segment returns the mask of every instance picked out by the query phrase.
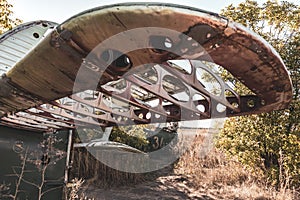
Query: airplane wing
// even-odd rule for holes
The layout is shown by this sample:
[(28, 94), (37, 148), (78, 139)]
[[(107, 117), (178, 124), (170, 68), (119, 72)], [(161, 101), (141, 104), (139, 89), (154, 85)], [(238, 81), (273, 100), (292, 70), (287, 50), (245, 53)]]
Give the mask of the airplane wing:
[[(97, 126), (108, 127), (116, 125), (137, 124), (191, 120), (196, 120), (252, 114), (287, 108), (292, 96), (292, 86), (287, 70), (279, 55), (265, 40), (242, 26), (216, 14), (193, 8), (171, 4), (157, 3), (126, 3), (95, 8), (76, 15), (58, 25), (52, 22), (40, 21), (21, 25), (0, 36), (0, 70), (2, 74), (0, 81), (0, 112), (2, 125), (39, 131), (70, 129), (80, 126)], [(245, 90), (238, 90), (237, 83), (242, 84)]]

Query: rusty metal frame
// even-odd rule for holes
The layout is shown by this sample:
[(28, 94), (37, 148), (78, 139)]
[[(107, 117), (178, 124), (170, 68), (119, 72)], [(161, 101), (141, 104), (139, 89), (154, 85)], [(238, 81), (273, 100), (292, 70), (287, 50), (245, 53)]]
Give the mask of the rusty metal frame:
[[(12, 59), (16, 61), (8, 66), (6, 72), (0, 79), (0, 124), (13, 127), (41, 131), (51, 131), (81, 127), (94, 126), (108, 127), (117, 125), (144, 124), (162, 122), (172, 122), (188, 120), (197, 120), (259, 113), (287, 107), (292, 95), (291, 82), (285, 67), (281, 59), (271, 46), (258, 36), (239, 25), (213, 13), (177, 5), (153, 3), (148, 4), (130, 3), (97, 8), (73, 17), (57, 27), (55, 23), (41, 21), (23, 25), (7, 33), (0, 38), (0, 47), (7, 48), (5, 43), (10, 37), (20, 38), (18, 33), (23, 31), (28, 32), (27, 39), (35, 41), (21, 54), (22, 59), (17, 58), (17, 54)], [(124, 16), (124, 14), (150, 16), (159, 19), (156, 26), (173, 28), (176, 32), (189, 36), (184, 39), (179, 39), (181, 35), (177, 35), (174, 39), (174, 45), (180, 51), (187, 52), (182, 56), (176, 55), (167, 49), (151, 48), (141, 49), (124, 54), (130, 60), (132, 65), (124, 67), (119, 67), (113, 62), (107, 63), (104, 59), (94, 60), (85, 59), (88, 54), (93, 54), (92, 50), (107, 37), (96, 37), (85, 34), (85, 31), (90, 32), (100, 24), (92, 24), (86, 27), (79, 19), (84, 15), (93, 23), (111, 16)], [(211, 60), (217, 65), (221, 66), (245, 85), (253, 93), (246, 95), (239, 94), (204, 63)], [(211, 93), (203, 82), (199, 80), (197, 72), (203, 70), (217, 83), (220, 90), (218, 94)], [(114, 26), (102, 27), (111, 35), (128, 30), (124, 24), (132, 22), (126, 18), (121, 22), (119, 18), (115, 23), (121, 26)], [(76, 78), (76, 74), (82, 65), (87, 81), (74, 92), (73, 87)], [(187, 73), (178, 66), (171, 65), (171, 60), (187, 59), (191, 68), (191, 72)], [(189, 38), (198, 42), (212, 59), (208, 59), (206, 54), (199, 53)], [(98, 88), (93, 88), (88, 80), (96, 79), (102, 73)], [(37, 30), (42, 35), (49, 29), (51, 33), (39, 38), (31, 38)], [(168, 20), (180, 18), (183, 24), (173, 26)], [(126, 84), (119, 90), (116, 86), (121, 79)], [(157, 8), (167, 18), (162, 18), (154, 13)], [(143, 39), (150, 43), (155, 36), (149, 35)], [(113, 58), (117, 49), (106, 49)], [(144, 70), (152, 70), (149, 76), (139, 74)], [(183, 93), (189, 98), (183, 100), (179, 98)], [(139, 13), (132, 10), (133, 6), (139, 7)], [(10, 57), (0, 56), (2, 60), (8, 61)], [(8, 48), (12, 54), (16, 53), (14, 48)], [(140, 28), (140, 25), (130, 24), (135, 28)], [(173, 37), (172, 34), (158, 37)], [(56, 56), (56, 60), (51, 60), (50, 56)], [(157, 105), (151, 105), (152, 101), (157, 101)], [(97, 30), (96, 34), (102, 34), (101, 30)], [(94, 55), (97, 59), (100, 55)], [(261, 85), (259, 81), (265, 81)], [(139, 60), (142, 55), (144, 59)], [(265, 75), (269, 76), (266, 80)]]
[[(219, 77), (207, 68), (205, 68), (220, 84), (222, 88), (221, 95), (217, 96), (208, 92), (196, 77), (196, 73), (197, 65), (204, 69), (203, 63), (194, 61), (190, 61), (192, 68), (191, 74), (185, 74), (165, 63), (162, 65), (154, 65), (153, 68), (157, 73), (156, 83), (152, 84), (144, 81), (136, 74), (132, 73), (123, 77), (126, 82), (126, 87), (118, 92), (109, 91), (106, 87), (102, 87), (97, 91), (93, 92), (98, 94), (91, 97), (91, 91), (74, 94), (68, 97), (39, 106), (35, 112), (29, 110), (8, 115), (2, 118), (3, 121), (23, 127), (27, 126), (38, 131), (69, 129), (77, 128), (77, 126), (85, 126), (89, 125), (106, 127), (110, 126), (136, 124), (166, 122), (207, 119), (214, 117), (221, 117), (238, 115), (239, 112), (246, 111), (250, 112), (252, 108), (246, 104), (249, 99), (259, 102), (260, 100), (256, 95), (250, 95), (241, 97)], [(166, 76), (177, 77), (186, 87), (191, 97), (185, 103), (170, 96), (163, 87), (163, 78)], [(139, 87), (151, 93), (151, 97), (144, 101), (156, 99), (160, 102), (156, 106), (152, 107), (136, 100), (131, 91), (132, 86)], [(118, 100), (123, 105), (129, 105), (126, 109), (121, 106), (116, 105), (115, 109), (107, 105), (107, 100), (105, 96)], [(217, 104), (221, 104), (227, 107), (226, 114), (219, 113), (216, 109)], [(205, 99), (196, 101), (191, 98), (194, 94), (201, 94)], [(225, 97), (225, 90), (229, 90), (235, 96), (229, 97)], [(202, 112), (197, 109), (197, 105), (204, 105), (206, 111)], [(148, 112), (159, 117), (147, 117)], [(233, 107), (232, 103), (238, 103), (239, 107)], [(102, 113), (94, 113), (96, 108)], [(162, 104), (167, 101), (167, 105)]]

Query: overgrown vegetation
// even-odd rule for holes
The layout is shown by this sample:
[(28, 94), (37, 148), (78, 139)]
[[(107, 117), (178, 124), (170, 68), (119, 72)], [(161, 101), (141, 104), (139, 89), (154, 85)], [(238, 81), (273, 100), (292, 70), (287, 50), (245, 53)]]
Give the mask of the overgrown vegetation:
[(276, 191), (274, 187), (270, 186), (267, 182), (267, 179), (258, 172), (254, 173), (235, 158), (227, 158), (222, 150), (213, 149), (204, 157), (200, 157), (198, 156), (204, 146), (205, 138), (208, 136), (198, 135), (195, 140), (192, 146), (179, 160), (174, 170), (176, 174), (183, 174), (188, 176), (195, 191), (205, 191), (205, 194), (213, 196), (211, 199), (260, 199), (265, 200), (269, 199), (284, 200), (294, 200), (299, 199), (299, 193), (295, 189), (283, 188), (279, 191)]
[(300, 52), (300, 6), (284, 1), (280, 2), (276, 1), (268, 1), (260, 6), (256, 1), (247, 0), (237, 6), (230, 5), (222, 11), (222, 14), (248, 27), (266, 39), (280, 54), (290, 73), (294, 89), (293, 101), (288, 109), (279, 111), (257, 115), (239, 117), (228, 119), (220, 135), (218, 146), (231, 156), (238, 158), (239, 161), (253, 171), (261, 173), (273, 185), (280, 189), (285, 188), (300, 187), (300, 86), (300, 62), (299, 58)]
[[(203, 152), (203, 148), (206, 148), (207, 137), (212, 136), (205, 134), (198, 134), (189, 150), (185, 152), (174, 166), (160, 171), (147, 174), (128, 174), (115, 171), (100, 163), (100, 168), (94, 167), (90, 165), (89, 169), (103, 174), (95, 177), (95, 172), (89, 174), (95, 178), (92, 178), (85, 176), (86, 180), (83, 185), (81, 180), (75, 179), (70, 184), (70, 188), (71, 196), (77, 196), (79, 200), (85, 194), (90, 197), (101, 197), (102, 193), (96, 192), (96, 188), (106, 188), (99, 191), (109, 193), (108, 187), (114, 191), (118, 191), (129, 196), (121, 196), (130, 199), (138, 199), (141, 194), (151, 197), (156, 192), (161, 193), (160, 198), (164, 193), (167, 197), (169, 192), (173, 190), (182, 191), (173, 199), (235, 199), (272, 200), (270, 199), (283, 200), (298, 200), (300, 193), (293, 189), (283, 188), (279, 191), (276, 191), (275, 188), (267, 184), (267, 180), (258, 173), (253, 173), (236, 159), (226, 157), (222, 151), (213, 148), (206, 156), (200, 156), (198, 152)], [(111, 194), (105, 197), (112, 200), (115, 195)], [(82, 169), (88, 167), (88, 165), (81, 165)], [(132, 191), (124, 192), (124, 190), (128, 190), (133, 187)], [(86, 155), (80, 157), (85, 160)], [(109, 172), (105, 176), (103, 172)], [(96, 162), (87, 162), (91, 164)], [(112, 183), (109, 185), (102, 185), (105, 184)], [(92, 155), (89, 159), (93, 159)], [(91, 181), (98, 180), (93, 183)], [(90, 186), (93, 189), (89, 190)], [(132, 187), (127, 186), (132, 185)]]
[[(102, 163), (91, 154), (86, 149), (82, 148), (74, 149), (74, 156), (73, 165), (71, 171), (71, 178), (74, 179), (78, 177), (83, 178), (86, 182), (87, 185), (92, 185), (105, 188), (114, 187), (125, 185), (130, 185), (137, 184), (145, 180), (145, 176), (142, 174), (129, 173), (120, 171), (112, 168)], [(122, 161), (116, 159), (114, 160), (118, 165), (123, 165)], [(108, 152), (106, 152), (98, 152), (104, 154)]]

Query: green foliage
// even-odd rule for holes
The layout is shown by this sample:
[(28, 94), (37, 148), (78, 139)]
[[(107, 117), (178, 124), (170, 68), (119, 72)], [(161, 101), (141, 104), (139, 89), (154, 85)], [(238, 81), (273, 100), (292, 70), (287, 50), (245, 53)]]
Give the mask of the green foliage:
[(171, 143), (176, 136), (177, 136), (177, 132), (171, 130), (166, 127), (158, 130), (157, 132), (155, 131), (147, 131), (150, 133), (145, 133), (145, 128), (149, 125), (133, 125), (135, 126), (114, 127), (110, 136), (109, 140), (122, 143), (138, 149), (142, 151), (147, 152), (155, 151), (166, 146)]
[(12, 5), (5, 0), (0, 0), (0, 14), (1, 12), (0, 19), (0, 34), (1, 34), (6, 31), (11, 29), (15, 26), (19, 24), (20, 24), (21, 20), (17, 19), (14, 19), (12, 16), (13, 13), (11, 9), (12, 9)]
[(300, 61), (299, 57), (300, 53), (300, 6), (285, 1), (281, 2), (270, 0), (260, 6), (256, 1), (247, 0), (237, 6), (230, 5), (222, 11), (225, 16), (248, 27), (262, 36), (279, 52), (290, 73), (294, 89), (293, 101), (288, 109), (279, 111), (275, 111), (258, 115), (246, 116), (228, 119), (224, 126), (217, 143), (218, 147), (224, 149), (228, 154), (238, 157), (239, 160), (254, 171), (263, 173), (268, 180), (274, 185), (279, 186), (290, 184), (300, 186), (300, 69)]
[[(244, 117), (232, 118), (227, 121), (218, 141), (218, 146), (226, 150), (227, 153), (233, 156), (237, 156), (240, 161), (255, 172), (262, 173), (266, 175), (273, 184), (277, 185), (281, 183), (280, 177), (290, 178), (290, 184), (298, 184), (300, 180), (300, 157), (299, 126), (289, 127), (290, 113), (289, 111), (275, 111), (270, 113), (266, 113), (259, 115), (255, 115)], [(299, 107), (298, 108), (298, 112), (300, 112)]]
[[(109, 141), (112, 141), (122, 143), (138, 149), (143, 151), (148, 144), (144, 130), (144, 125), (133, 125), (131, 126), (123, 126), (118, 127), (118, 126), (113, 127), (113, 128), (109, 136)], [(97, 129), (93, 129), (86, 128), (82, 129), (77, 129), (77, 135), (75, 139), (75, 142), (89, 142), (93, 140), (99, 139), (103, 137), (103, 132)]]
[(148, 141), (146, 140), (146, 136), (144, 131), (143, 128), (144, 125), (136, 125), (134, 126), (114, 127), (110, 136), (109, 139), (111, 141), (117, 142), (129, 145), (129, 146), (133, 147), (142, 151), (144, 151), (145, 147), (148, 145)]

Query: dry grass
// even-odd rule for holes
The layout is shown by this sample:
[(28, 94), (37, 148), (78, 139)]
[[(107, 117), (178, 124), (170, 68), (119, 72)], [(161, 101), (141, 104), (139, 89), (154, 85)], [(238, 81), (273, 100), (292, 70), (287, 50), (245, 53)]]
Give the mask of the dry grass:
[(213, 148), (205, 155), (206, 149), (205, 143), (213, 141), (204, 137), (211, 137), (211, 135), (204, 133), (198, 133), (190, 149), (184, 153), (175, 165), (151, 174), (134, 174), (124, 173), (111, 169), (104, 165), (98, 162), (86, 152), (77, 151), (75, 162), (76, 166), (73, 170), (73, 177), (80, 177), (86, 180), (84, 184), (81, 180), (74, 181), (69, 190), (70, 196), (77, 197), (77, 199), (87, 199), (82, 190), (89, 196), (99, 197), (97, 199), (115, 199), (117, 200), (126, 198), (132, 200), (140, 199), (141, 195), (146, 199), (151, 199), (151, 195), (156, 195), (160, 200), (172, 196), (174, 197), (170, 199), (192, 199), (215, 200), (219, 199), (250, 200), (300, 200), (300, 195), (296, 190), (292, 190), (285, 186), (279, 191), (272, 187), (267, 185), (265, 180), (262, 174), (254, 174), (245, 168), (238, 162), (234, 160), (227, 159), (223, 153)]
[(199, 155), (199, 152), (202, 152), (203, 144), (205, 140), (204, 136), (199, 135), (196, 138), (191, 148), (179, 160), (175, 169), (175, 174), (183, 174), (191, 176), (193, 187), (198, 190), (205, 191), (214, 195), (221, 199), (242, 199), (265, 200), (269, 199), (284, 200), (293, 200), (300, 199), (299, 194), (297, 191), (286, 188), (276, 192), (275, 188), (266, 185), (266, 180), (264, 180), (263, 176), (259, 174), (253, 174), (239, 163), (237, 161), (226, 158), (224, 154), (216, 149), (212, 149), (206, 156)]
[(77, 177), (81, 178), (85, 180), (85, 186), (92, 185), (105, 188), (116, 187), (129, 184), (132, 185), (137, 184), (145, 180), (145, 176), (142, 174), (136, 174), (128, 173), (116, 170), (109, 167), (99, 161), (85, 149), (77, 149), (74, 153), (74, 158), (73, 167), (71, 170), (71, 178), (75, 179)]

